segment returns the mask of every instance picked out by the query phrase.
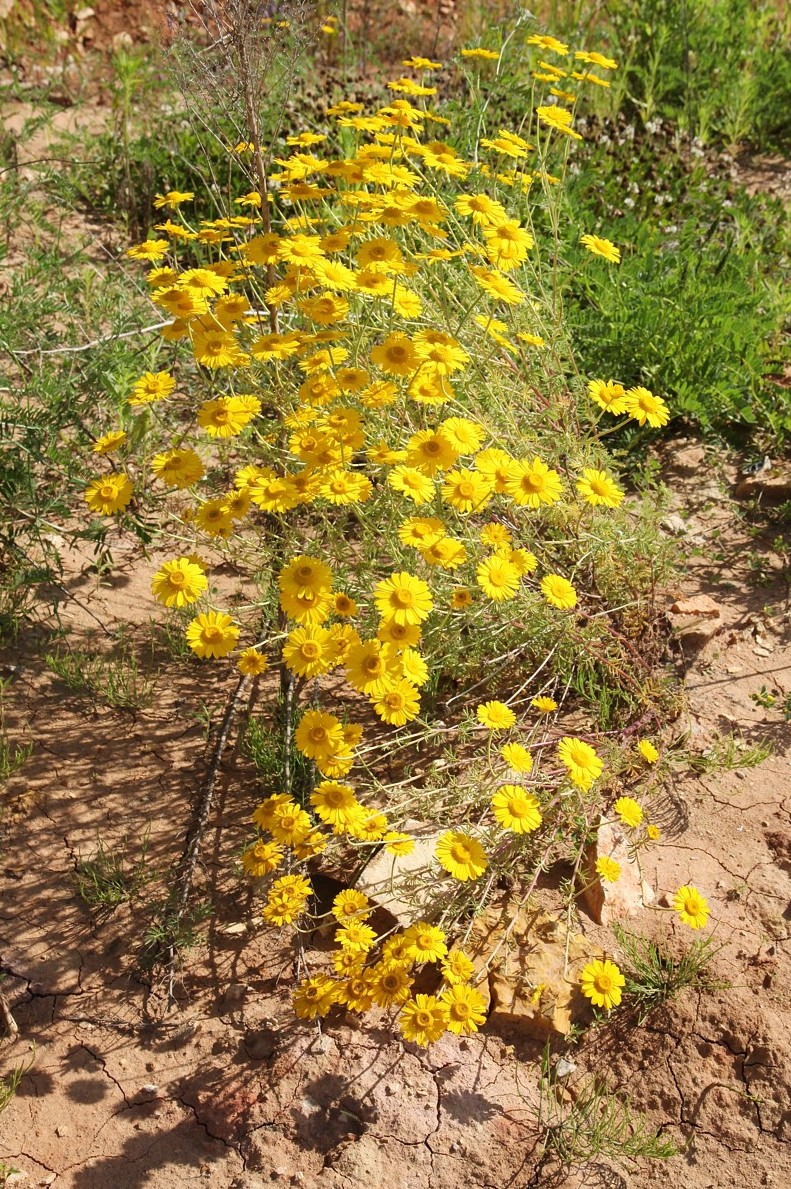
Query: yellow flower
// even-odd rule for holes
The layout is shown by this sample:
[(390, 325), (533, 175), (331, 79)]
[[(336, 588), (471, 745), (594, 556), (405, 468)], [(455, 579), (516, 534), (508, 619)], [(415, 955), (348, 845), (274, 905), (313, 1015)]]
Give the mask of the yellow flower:
[(454, 204), (458, 213), (471, 218), (474, 224), (492, 227), (507, 221), (507, 212), (501, 203), (484, 194), (459, 195)]
[(507, 559), (495, 554), (478, 564), (476, 574), (478, 584), (486, 595), (494, 601), (506, 600), (514, 597), (519, 589), (520, 577), (517, 567)]
[(339, 986), (337, 994), (338, 1002), (345, 1005), (349, 1010), (361, 1013), (369, 1011), (373, 1004), (373, 991), (372, 982), (369, 972), (365, 971), (351, 976), (347, 981)]
[(521, 304), (525, 299), (521, 291), (502, 273), (496, 270), (477, 266), (469, 269), (481, 288), (493, 298), (511, 305)]
[(206, 472), (200, 457), (192, 449), (176, 449), (155, 455), (152, 461), (152, 469), (155, 475), (168, 485), (183, 489), (191, 486), (202, 478)]
[(342, 948), (357, 953), (366, 953), (371, 950), (376, 942), (377, 936), (375, 932), (371, 927), (360, 921), (350, 920), (336, 931), (335, 939)]
[(131, 499), (133, 491), (133, 484), (125, 473), (115, 473), (93, 480), (87, 487), (84, 498), (91, 510), (105, 516), (111, 515), (121, 510), (127, 506)]
[(652, 428), (660, 428), (667, 424), (670, 418), (670, 412), (664, 401), (643, 387), (637, 386), (625, 392), (624, 401), (625, 411), (642, 426), (647, 422)]
[(392, 619), (395, 623), (408, 625), (420, 623), (428, 617), (433, 607), (433, 601), (429, 587), (423, 580), (401, 570), (376, 584), (374, 591), (374, 601), (382, 618)]
[(405, 1039), (425, 1046), (438, 1040), (445, 1033), (448, 1020), (447, 1006), (435, 997), (419, 993), (416, 997), (405, 1004), (399, 1017), (399, 1026)]
[(332, 571), (324, 562), (312, 556), (301, 554), (292, 559), (281, 571), (278, 577), (278, 585), (282, 593), (299, 597), (307, 595), (317, 595), (330, 590), (333, 580)]
[(502, 555), (508, 559), (517, 569), (520, 575), (523, 576), (533, 572), (538, 566), (538, 560), (534, 554), (527, 550), (521, 548), (507, 549), (502, 550)]
[(618, 881), (621, 871), (620, 863), (608, 856), (601, 856), (596, 861), (595, 867), (598, 875), (605, 881), (614, 883)]
[(514, 461), (511, 465), (505, 491), (518, 505), (537, 509), (542, 503), (553, 504), (562, 497), (562, 485), (559, 473), (549, 468), (540, 458), (534, 457), (532, 464), (526, 460)]
[(576, 483), (577, 490), (586, 502), (593, 506), (618, 507), (624, 499), (624, 494), (609, 475), (605, 471), (587, 468), (583, 470), (581, 479)]
[(289, 671), (302, 678), (313, 678), (329, 671), (336, 664), (336, 656), (333, 638), (327, 629), (317, 625), (299, 626), (290, 633), (282, 651), (283, 661)]
[(226, 539), (232, 535), (233, 529), (233, 520), (222, 499), (218, 498), (204, 502), (194, 514), (194, 520), (197, 526), (202, 529), (210, 536)]
[(404, 856), (412, 853), (415, 845), (413, 838), (407, 834), (395, 831), (389, 831), (382, 838), (387, 852), (396, 855)]
[(474, 964), (466, 954), (461, 949), (453, 949), (442, 962), (441, 966), (443, 977), (448, 984), (453, 985), (467, 983), (476, 970)]
[(583, 791), (587, 791), (601, 774), (603, 767), (603, 763), (593, 748), (582, 740), (571, 737), (563, 737), (558, 746), (558, 754), (560, 759), (568, 769), (569, 777), (573, 783)]
[(603, 1007), (607, 1012), (620, 1004), (625, 980), (618, 966), (608, 960), (594, 960), (583, 968), (580, 977), (580, 988), (584, 996), (591, 1000), (594, 1007)]
[(390, 725), (401, 726), (417, 717), (420, 707), (419, 690), (406, 679), (401, 679), (393, 682), (380, 694), (374, 704), (374, 709), (383, 721)]
[(164, 257), (169, 249), (169, 240), (161, 239), (154, 240), (148, 239), (142, 243), (126, 250), (126, 256), (132, 259), (156, 263)]
[(402, 675), (408, 682), (417, 687), (425, 685), (429, 677), (428, 666), (419, 651), (407, 647), (400, 655), (399, 659)]
[(575, 51), (575, 59), (593, 64), (605, 69), (617, 69), (618, 65), (616, 61), (594, 51), (590, 52), (586, 51)]
[(327, 975), (316, 975), (305, 980), (295, 989), (292, 1000), (295, 1014), (298, 1018), (310, 1020), (325, 1016), (337, 1001), (337, 983)]
[(347, 889), (338, 893), (333, 900), (332, 913), (336, 920), (344, 923), (351, 919), (366, 919), (371, 913), (372, 909), (368, 897), (363, 893), (353, 889)]
[(441, 431), (428, 429), (420, 431), (412, 435), (407, 444), (406, 455), (406, 462), (409, 467), (419, 468), (431, 477), (438, 472), (452, 467), (457, 457), (457, 452), (448, 439)]
[(647, 763), (652, 764), (656, 763), (659, 758), (659, 752), (650, 740), (642, 739), (638, 743), (638, 750)]
[(466, 514), (482, 509), (488, 502), (492, 494), (492, 486), (489, 480), (478, 472), (465, 468), (461, 468), (448, 473), (441, 489), (441, 494), (444, 501), (461, 513)]
[(473, 421), (464, 417), (451, 417), (445, 419), (439, 427), (441, 432), (451, 443), (460, 455), (473, 454), (480, 449), (486, 435), (484, 429)]
[(325, 473), (323, 480), (318, 489), (318, 494), (332, 504), (339, 506), (343, 506), (364, 502), (370, 498), (373, 493), (373, 487), (369, 479), (364, 475), (337, 467)]
[(486, 244), (486, 253), (489, 260), (495, 267), (505, 272), (513, 270), (526, 259), (528, 250), (534, 246), (533, 237), (514, 220), (505, 220), (493, 226), (484, 226), (483, 231)]
[(650, 823), (646, 825), (646, 836), (652, 841), (658, 841), (661, 836), (661, 831), (659, 827)]
[(237, 664), (237, 668), (243, 675), (258, 676), (266, 672), (268, 665), (268, 659), (266, 655), (260, 652), (255, 647), (247, 647), (239, 656)]
[(540, 47), (541, 49), (550, 51), (563, 56), (568, 53), (568, 45), (562, 42), (550, 35), (532, 34), (526, 40), (527, 45)]
[(580, 237), (580, 242), (592, 253), (600, 256), (612, 263), (620, 263), (621, 256), (620, 249), (607, 239), (591, 234), (585, 234)]
[(186, 628), (186, 638), (190, 648), (202, 659), (224, 657), (233, 650), (238, 642), (239, 630), (229, 615), (220, 612), (210, 611), (196, 616)]
[(500, 787), (492, 798), (492, 807), (495, 818), (505, 829), (518, 834), (532, 832), (540, 827), (542, 820), (539, 801), (521, 786), (512, 784), (507, 784)]
[(643, 812), (641, 806), (632, 798), (628, 796), (623, 796), (615, 801), (613, 808), (623, 824), (631, 828), (637, 828), (641, 823), (643, 819)]
[(285, 237), (281, 239), (277, 247), (277, 254), (279, 259), (297, 267), (303, 267), (321, 259), (324, 254), (320, 244), (320, 237), (301, 234), (297, 234), (290, 237)]
[(481, 543), (489, 547), (497, 549), (503, 547), (510, 547), (512, 538), (510, 530), (504, 525), (495, 522), (487, 525), (481, 530), (480, 537)]
[(399, 376), (407, 376), (416, 370), (419, 363), (418, 357), (413, 343), (403, 334), (393, 333), (386, 338), (382, 343), (373, 348), (370, 354), (371, 361), (387, 373)]
[(193, 338), (193, 350), (197, 362), (210, 369), (238, 366), (249, 362), (249, 357), (241, 351), (233, 334), (226, 331), (219, 326), (196, 329)]
[(448, 950), (444, 933), (440, 928), (424, 922), (417, 922), (403, 932), (404, 950), (408, 960), (420, 963), (439, 961), (446, 957)]
[(470, 361), (470, 356), (453, 337), (441, 331), (431, 329), (418, 332), (415, 336), (414, 341), (419, 360), (436, 375), (444, 377), (464, 368)]
[(510, 728), (516, 723), (516, 715), (507, 705), (499, 701), (490, 701), (477, 706), (477, 713), (478, 721), (485, 727), (493, 731)]
[(572, 114), (567, 110), (555, 105), (551, 106), (540, 106), (535, 109), (541, 123), (574, 139), (582, 139), (581, 135), (572, 129)]
[(591, 399), (603, 409), (613, 414), (620, 414), (627, 411), (626, 393), (622, 385), (614, 381), (591, 380), (588, 385), (588, 391)]
[(707, 901), (693, 885), (684, 885), (677, 890), (674, 896), (673, 906), (683, 923), (694, 929), (699, 929), (705, 927), (710, 911)]
[(463, 985), (453, 985), (443, 990), (439, 1001), (444, 1004), (447, 1010), (447, 1030), (458, 1035), (475, 1033), (485, 1021), (486, 1001), (479, 991), (471, 987)]
[(410, 517), (399, 526), (398, 535), (402, 544), (420, 549), (426, 548), (443, 538), (445, 534), (445, 527), (442, 521), (437, 518)]
[(456, 831), (448, 831), (438, 839), (435, 849), (435, 855), (441, 866), (450, 873), (452, 877), (462, 882), (479, 878), (488, 867), (488, 860), (484, 850), (479, 841), (468, 834)]
[(93, 452), (103, 455), (111, 454), (117, 450), (127, 442), (128, 436), (125, 431), (112, 431), (96, 439), (93, 448)]
[(489, 61), (494, 61), (498, 60), (500, 55), (497, 51), (490, 50), (480, 47), (473, 48), (462, 48), (460, 52), (463, 58), (474, 60)]
[(304, 299), (298, 303), (300, 309), (305, 316), (322, 325), (331, 325), (342, 321), (349, 312), (349, 304), (348, 300), (334, 293), (326, 291), (318, 295)]
[(396, 490), (405, 495), (418, 505), (429, 502), (434, 496), (434, 483), (422, 470), (404, 465), (398, 465), (388, 475), (388, 484)]
[(341, 826), (348, 826), (354, 822), (359, 813), (361, 806), (357, 800), (352, 787), (333, 780), (324, 780), (317, 785), (310, 797), (310, 802), (318, 817), (325, 823), (334, 827)]
[(533, 759), (531, 753), (523, 745), (516, 743), (507, 743), (501, 748), (500, 753), (501, 757), (505, 760), (514, 771), (522, 773), (529, 773), (533, 765)]
[(550, 605), (562, 610), (573, 608), (577, 602), (576, 590), (568, 580), (559, 575), (551, 574), (545, 576), (541, 581), (541, 590), (546, 600)]
[(274, 811), (268, 828), (277, 842), (290, 846), (297, 844), (307, 837), (311, 829), (311, 823), (308, 814), (294, 802), (290, 801), (278, 806)]
[(320, 761), (327, 759), (343, 747), (345, 742), (342, 725), (339, 719), (333, 715), (316, 710), (306, 710), (295, 732), (295, 743), (300, 752), (308, 758)]
[(450, 606), (452, 610), (465, 610), (473, 604), (472, 594), (467, 587), (457, 587), (451, 592)]
[(539, 696), (531, 700), (531, 705), (541, 713), (552, 713), (558, 708), (558, 704), (553, 698), (544, 696)]
[(410, 990), (414, 982), (403, 966), (383, 962), (371, 969), (373, 995), (374, 1001), (377, 1005), (385, 1008), (395, 1005), (401, 1005), (409, 999)]
[(203, 570), (185, 557), (180, 557), (165, 563), (152, 579), (152, 591), (156, 599), (167, 607), (182, 607), (195, 602), (206, 591), (208, 584)]
[(346, 677), (354, 689), (369, 696), (378, 698), (391, 686), (398, 676), (398, 671), (392, 647), (383, 643), (378, 639), (362, 641), (350, 647), (346, 660)]
[(242, 867), (246, 874), (256, 878), (260, 878), (274, 870), (283, 862), (283, 850), (277, 843), (264, 841), (259, 839), (256, 843), (246, 849), (241, 856)]
[(134, 383), (129, 401), (130, 406), (135, 407), (165, 399), (175, 390), (176, 382), (174, 378), (167, 370), (155, 373), (147, 372)]
[(239, 434), (260, 411), (261, 407), (260, 402), (255, 398), (244, 400), (240, 397), (220, 397), (203, 403), (198, 410), (197, 417), (198, 425), (213, 437), (228, 438)]

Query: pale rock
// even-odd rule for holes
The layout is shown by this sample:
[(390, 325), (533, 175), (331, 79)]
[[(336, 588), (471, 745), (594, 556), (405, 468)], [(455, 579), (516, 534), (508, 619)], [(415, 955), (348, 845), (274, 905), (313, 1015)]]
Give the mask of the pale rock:
[(248, 927), (246, 922), (241, 921), (239, 922), (234, 922), (218, 927), (217, 932), (225, 936), (243, 936), (247, 931)]
[(662, 528), (672, 535), (677, 536), (685, 536), (688, 532), (688, 525), (681, 515), (677, 512), (672, 512), (663, 518), (661, 522)]
[(577, 1064), (562, 1055), (557, 1062), (554, 1071), (556, 1077), (560, 1079), (565, 1078), (577, 1071)]
[(234, 982), (229, 984), (223, 993), (221, 1000), (221, 1011), (231, 1011), (239, 1009), (244, 1002), (247, 994), (250, 989), (248, 984)]
[[(542, 1041), (567, 1035), (573, 1025), (589, 1018), (589, 1007), (579, 988), (579, 976), (583, 967), (592, 960), (603, 957), (603, 952), (581, 934), (568, 931), (565, 921), (540, 910), (531, 911), (503, 905), (488, 910), (478, 919), (467, 949), (480, 972), (490, 959), (488, 978), (489, 1020), (501, 1031)], [(487, 983), (479, 982), (476, 987), (487, 999)]]
[(133, 38), (129, 32), (122, 31), (115, 34), (111, 40), (111, 45), (114, 52), (117, 53), (122, 50), (126, 50), (132, 48), (134, 44)]
[(384, 847), (366, 864), (357, 881), (356, 888), (390, 914), (400, 926), (405, 927), (422, 918), (436, 898), (436, 871), (435, 846), (442, 832), (427, 824), (407, 821), (403, 827), (415, 840), (415, 847), (409, 855), (392, 855)]
[[(631, 853), (628, 836), (618, 822), (602, 822), (598, 828), (595, 841), (586, 849), (581, 875), (583, 883), (580, 897), (591, 917), (598, 924), (608, 925), (613, 921), (619, 921), (631, 918), (655, 899), (653, 889), (642, 877), (638, 864)], [(613, 858), (620, 865), (620, 875), (617, 881), (611, 882), (601, 879), (596, 870), (596, 862), (599, 857)]]

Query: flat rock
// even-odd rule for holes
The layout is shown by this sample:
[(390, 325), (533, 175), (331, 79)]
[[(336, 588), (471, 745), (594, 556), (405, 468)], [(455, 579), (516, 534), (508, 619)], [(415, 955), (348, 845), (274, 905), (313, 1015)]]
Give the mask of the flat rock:
[[(579, 988), (579, 975), (586, 962), (603, 957), (602, 951), (581, 934), (568, 931), (565, 921), (541, 910), (516, 909), (515, 920), (503, 906), (487, 910), (477, 922), (467, 949), (480, 972), (488, 960), (489, 1020), (500, 1032), (542, 1041), (567, 1035), (574, 1025), (590, 1017), (589, 1007)], [(477, 989), (486, 995), (486, 983), (479, 983)]]
[(442, 832), (427, 824), (407, 821), (403, 827), (415, 840), (415, 847), (409, 855), (392, 855), (384, 847), (375, 854), (358, 877), (356, 887), (392, 916), (399, 925), (404, 927), (422, 918), (436, 896), (436, 873), (435, 846)]
[[(627, 835), (618, 823), (604, 822), (599, 825), (595, 841), (585, 852), (582, 876), (583, 884), (580, 897), (591, 917), (599, 925), (632, 918), (655, 899), (654, 891), (643, 878), (638, 863), (631, 853)], [(596, 870), (596, 862), (599, 857), (610, 857), (620, 864), (620, 874), (617, 881), (611, 882), (601, 879)]]

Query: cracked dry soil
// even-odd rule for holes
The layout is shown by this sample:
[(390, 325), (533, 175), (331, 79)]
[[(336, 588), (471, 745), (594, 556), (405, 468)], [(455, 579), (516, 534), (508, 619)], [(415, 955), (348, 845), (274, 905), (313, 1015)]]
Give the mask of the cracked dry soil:
[[(0, 1124), (0, 1159), (20, 1171), (10, 1184), (78, 1189), (167, 1189), (204, 1183), (222, 1189), (252, 1189), (275, 1182), (327, 1189), (398, 1185), (406, 1189), (500, 1189), (537, 1186), (643, 1188), (679, 1181), (688, 1189), (785, 1188), (791, 1181), (791, 1030), (789, 936), (791, 869), (788, 725), (749, 699), (764, 684), (788, 692), (791, 667), (787, 586), (769, 532), (755, 538), (729, 494), (735, 475), (712, 467), (699, 445), (677, 441), (666, 448), (666, 475), (685, 526), (686, 573), (666, 597), (707, 592), (722, 608), (723, 628), (699, 654), (677, 652), (675, 663), (686, 672), (687, 710), (670, 732), (688, 731), (687, 748), (702, 754), (718, 737), (734, 733), (747, 744), (768, 738), (774, 751), (759, 767), (680, 773), (650, 812), (663, 828), (663, 842), (647, 854), (646, 876), (659, 893), (692, 880), (709, 896), (721, 944), (712, 972), (731, 986), (712, 992), (686, 992), (637, 1028), (626, 1014), (588, 1032), (571, 1053), (580, 1075), (598, 1070), (682, 1148), (668, 1163), (631, 1162), (624, 1170), (598, 1158), (570, 1171), (540, 1164), (534, 1091), (539, 1051), (484, 1032), (468, 1040), (447, 1037), (426, 1053), (398, 1042), (382, 1014), (326, 1026), (323, 1035), (292, 1017), (293, 952), (286, 939), (262, 929), (251, 894), (232, 871), (255, 796), (253, 772), (240, 756), (227, 755), (204, 851), (199, 892), (215, 906), (201, 945), (189, 953), (176, 1011), (166, 1012), (161, 981), (140, 973), (135, 962), (143, 927), (181, 849), (202, 765), (203, 735), (196, 713), (201, 695), (175, 666), (162, 672), (152, 708), (132, 715), (94, 706), (64, 690), (42, 662), (42, 638), (32, 638), (1, 659), (16, 666), (5, 713), (12, 736), (33, 738), (34, 754), (6, 787), (0, 913), (0, 964), (19, 1035), (0, 1044), (0, 1073), (34, 1058)], [(137, 557), (129, 553), (110, 580), (89, 579), (75, 557), (67, 587), (80, 600), (61, 606), (76, 643), (96, 635), (96, 617), (112, 629), (123, 620), (140, 632), (154, 610)], [(75, 891), (75, 865), (101, 842), (136, 862), (145, 837), (151, 881), (108, 917), (92, 916)], [(683, 927), (647, 908), (632, 925), (690, 941)]]

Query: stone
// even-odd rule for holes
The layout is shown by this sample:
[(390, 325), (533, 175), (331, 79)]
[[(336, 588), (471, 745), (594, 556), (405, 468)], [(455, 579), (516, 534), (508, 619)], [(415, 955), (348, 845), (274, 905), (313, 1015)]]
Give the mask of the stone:
[(554, 1071), (556, 1078), (560, 1079), (565, 1078), (576, 1072), (577, 1066), (574, 1062), (562, 1055), (557, 1062)]
[(721, 609), (717, 603), (707, 595), (700, 594), (689, 598), (677, 600), (670, 608), (672, 614), (696, 617), (717, 618), (721, 616)]
[(785, 467), (782, 471), (778, 471), (775, 467), (769, 466), (754, 474), (745, 477), (738, 484), (735, 491), (736, 498), (747, 499), (757, 499), (760, 503), (777, 506), (791, 500), (791, 468)]
[(701, 647), (723, 628), (721, 607), (707, 595), (700, 594), (695, 596), (675, 601), (666, 615), (671, 626), (685, 643), (693, 647)]
[[(538, 909), (528, 910), (506, 904), (488, 909), (477, 921), (466, 948), (480, 973), (489, 962), (488, 977), (489, 1021), (500, 1033), (542, 1041), (567, 1036), (573, 1026), (590, 1018), (590, 1008), (579, 988), (579, 973), (588, 962), (605, 955), (582, 934), (570, 932), (564, 920)], [(487, 984), (481, 980), (475, 987), (487, 998)]]
[(245, 1035), (243, 1041), (244, 1049), (249, 1059), (256, 1061), (262, 1061), (269, 1060), (275, 1053), (277, 1049), (277, 1036), (271, 1029), (263, 1028), (257, 1031), (249, 1030)]
[[(654, 891), (643, 878), (637, 861), (631, 852), (629, 838), (619, 822), (602, 822), (598, 828), (595, 841), (586, 849), (581, 872), (582, 887), (580, 893), (581, 900), (593, 920), (598, 924), (608, 925), (613, 921), (629, 919), (654, 900)], [(596, 862), (599, 857), (610, 857), (620, 864), (620, 875), (617, 881), (611, 882), (601, 879), (596, 870)]]
[(663, 518), (660, 525), (669, 533), (674, 536), (685, 536), (688, 532), (688, 525), (681, 515), (677, 512), (672, 512)]
[(395, 919), (399, 926), (405, 927), (420, 919), (436, 898), (436, 872), (435, 847), (442, 832), (427, 824), (407, 820), (403, 827), (415, 840), (414, 850), (409, 855), (392, 855), (384, 847), (374, 855), (358, 877), (356, 887)]
[(244, 1002), (247, 994), (250, 988), (248, 984), (234, 982), (229, 984), (224, 991), (221, 998), (221, 1011), (226, 1012), (238, 1010)]

